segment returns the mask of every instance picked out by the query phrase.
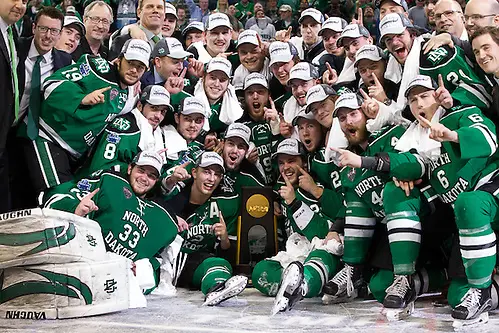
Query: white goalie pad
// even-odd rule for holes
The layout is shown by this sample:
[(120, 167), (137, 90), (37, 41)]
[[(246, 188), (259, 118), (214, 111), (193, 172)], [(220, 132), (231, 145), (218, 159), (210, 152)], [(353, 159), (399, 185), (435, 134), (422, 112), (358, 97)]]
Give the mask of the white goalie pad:
[(86, 262), (103, 260), (106, 251), (101, 232), (101, 228), (97, 222), (62, 211), (35, 208), (2, 214), (0, 214), (0, 268), (28, 265), (34, 265), (48, 263), (65, 263), (82, 261)]
[(7, 268), (0, 271), (0, 280), (1, 284), (0, 295), (0, 318), (13, 319), (55, 319), (83, 317), (119, 311), (129, 308), (129, 274), (131, 270), (132, 262), (124, 257), (111, 253), (107, 253), (100, 262), (88, 263), (83, 262), (75, 263), (38, 265)]

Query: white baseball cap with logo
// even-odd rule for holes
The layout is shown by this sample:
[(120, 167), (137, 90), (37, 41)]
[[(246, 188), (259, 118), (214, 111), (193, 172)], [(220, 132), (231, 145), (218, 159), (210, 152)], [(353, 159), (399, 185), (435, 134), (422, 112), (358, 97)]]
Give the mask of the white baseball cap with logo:
[(134, 60), (142, 62), (146, 67), (148, 67), (151, 54), (151, 47), (148, 42), (138, 39), (131, 39), (126, 41), (122, 49), (121, 54), (126, 60), (132, 61)]
[(170, 94), (163, 86), (159, 85), (148, 85), (142, 92), (140, 98), (140, 102), (146, 102), (149, 104), (157, 106), (162, 105), (166, 105), (171, 107), (170, 102)]
[(336, 100), (335, 107), (333, 113), (333, 117), (335, 117), (340, 109), (345, 108), (353, 110), (359, 109), (361, 107), (362, 103), (360, 96), (355, 93), (344, 93)]
[(416, 87), (422, 87), (426, 88), (430, 90), (436, 90), (438, 87), (436, 83), (430, 76), (424, 75), (417, 75), (408, 85), (404, 95), (407, 98), (409, 95), (411, 90)]
[(300, 143), (297, 139), (289, 138), (282, 141), (279, 144), (276, 151), (273, 155), (274, 158), (280, 154), (284, 154), (294, 156), (300, 156), (305, 154), (304, 150)]
[(316, 67), (310, 63), (306, 62), (300, 62), (291, 68), (288, 81), (287, 83), (288, 87), (291, 83), (293, 79), (298, 79), (306, 81), (319, 78), (319, 73)]
[(324, 31), (324, 30), (328, 29), (333, 31), (341, 33), (346, 26), (347, 26), (347, 21), (339, 17), (330, 17), (323, 23), (321, 28), (318, 33), (320, 37)]
[(174, 5), (170, 3), (165, 1), (165, 16), (169, 14), (175, 16), (176, 20), (177, 18), (178, 20), (177, 11)]
[(194, 56), (193, 54), (184, 50), (183, 46), (179, 40), (175, 38), (170, 37), (166, 37), (157, 42), (152, 52), (152, 58), (167, 56), (173, 59), (183, 59)]
[(244, 81), (244, 87), (243, 89), (245, 90), (251, 86), (256, 85), (260, 85), (267, 89), (268, 89), (268, 82), (266, 78), (263, 74), (256, 72), (247, 75)]
[(300, 23), (301, 24), (306, 17), (310, 17), (314, 19), (318, 24), (322, 24), (324, 21), (324, 17), (322, 13), (318, 10), (314, 8), (307, 8), (302, 12), (298, 21), (298, 23)]
[(370, 60), (376, 62), (381, 60), (384, 59), (386, 60), (387, 58), (382, 49), (375, 45), (363, 45), (357, 52), (355, 58), (354, 67), (357, 67), (359, 62), (362, 60)]
[(229, 19), (227, 15), (223, 13), (214, 13), (209, 15), (207, 20), (206, 21), (205, 26), (205, 30), (209, 31), (221, 26), (228, 27), (226, 28), (232, 29), (232, 26)]
[(331, 87), (328, 85), (324, 84), (320, 84), (312, 87), (307, 91), (306, 98), (306, 104), (305, 113), (310, 113), (310, 106), (315, 103), (317, 102), (321, 102), (325, 100), (330, 96), (335, 95), (337, 94), (335, 90)]
[(405, 15), (398, 13), (390, 13), (383, 18), (380, 23), (380, 40), (382, 43), (386, 36), (391, 34), (398, 35), (402, 34), (406, 29), (410, 28), (415, 29), (414, 25), (411, 22)]
[(132, 164), (140, 166), (150, 166), (154, 168), (158, 173), (159, 174), (161, 174), (161, 172), (163, 164), (163, 159), (161, 155), (154, 151), (143, 151), (138, 154), (135, 157), (132, 162)]
[(249, 30), (245, 30), (239, 34), (237, 45), (237, 47), (238, 47), (243, 44), (248, 43), (253, 45), (258, 46), (260, 45), (258, 32), (257, 31), (248, 29)]
[(294, 56), (298, 56), (298, 51), (293, 44), (289, 42), (285, 42), (275, 41), (270, 44), (269, 49), (270, 61), (269, 66), (271, 66), (275, 63), (281, 62), (286, 63), (292, 60)]
[(215, 57), (210, 60), (207, 65), (206, 73), (210, 73), (214, 71), (220, 71), (224, 72), (230, 79), (232, 69), (232, 65), (231, 65), (230, 61), (225, 58), (221, 57)]
[(191, 22), (183, 29), (181, 34), (185, 37), (185, 35), (191, 31), (196, 30), (200, 32), (204, 32), (205, 30), (204, 24), (202, 22), (196, 21), (192, 21), (194, 22)]
[(226, 131), (225, 135), (225, 139), (236, 137), (243, 139), (243, 140), (249, 147), (250, 143), (251, 131), (249, 127), (241, 123), (234, 123), (230, 125), (229, 125)]
[(82, 38), (85, 34), (86, 29), (82, 21), (76, 16), (70, 15), (66, 15), (64, 18), (64, 23), (63, 27), (69, 27), (67, 26), (73, 25), (80, 33), (80, 34)]
[(200, 155), (200, 156), (198, 160), (197, 159), (196, 167), (199, 167), (206, 168), (210, 166), (215, 165), (219, 166), (222, 170), (222, 172), (225, 172), (224, 163), (222, 157), (218, 154), (214, 152), (205, 152)]
[(408, 11), (407, 3), (403, 2), (401, 1), (403, 0), (380, 0), (379, 3), (378, 8), (380, 8), (383, 4), (385, 2), (389, 1), (394, 3), (399, 6), (404, 8), (405, 11)]
[(362, 37), (370, 38), (370, 34), (368, 30), (364, 27), (358, 24), (348, 24), (343, 30), (340, 37), (337, 41), (337, 45), (338, 47), (342, 47), (343, 46), (343, 42), (345, 38), (350, 38), (354, 39)]
[(197, 113), (206, 116), (206, 110), (205, 106), (201, 100), (195, 97), (186, 97), (183, 101), (179, 109), (179, 113), (186, 115), (193, 114)]
[(294, 126), (298, 126), (298, 122), (300, 119), (315, 120), (315, 118), (313, 114), (309, 112), (301, 111), (293, 118), (292, 125)]

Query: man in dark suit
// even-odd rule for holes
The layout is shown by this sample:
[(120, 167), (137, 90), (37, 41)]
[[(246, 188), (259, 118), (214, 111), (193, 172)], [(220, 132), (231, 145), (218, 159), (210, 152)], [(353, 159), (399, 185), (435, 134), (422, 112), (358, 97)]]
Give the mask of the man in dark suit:
[[(72, 64), (72, 56), (64, 51), (56, 50), (55, 46), (60, 39), (64, 18), (63, 12), (53, 7), (44, 7), (37, 13), (32, 27), (33, 37), (20, 39), (18, 48), (19, 66), (19, 80), (24, 82), (24, 88), (20, 92), (20, 109), (18, 122), (22, 121), (33, 127), (36, 136), (38, 121), (37, 110), (33, 109), (39, 107), (41, 100), (40, 85), (45, 79), (59, 69)], [(27, 176), (26, 164), (22, 159), (23, 154), (10, 154), (12, 207), (14, 209), (31, 208), (37, 205), (34, 194), (29, 196), (31, 186)], [(9, 150), (20, 152), (19, 143), (17, 138), (8, 143)]]
[(19, 90), (20, 82), (17, 76), (17, 65), (19, 62), (16, 49), (16, 34), (13, 28), (14, 23), (21, 19), (25, 13), (27, 0), (2, 0), (0, 3), (0, 102), (0, 202), (0, 213), (7, 212), (11, 210), (8, 162), (8, 155), (6, 149), (10, 128), (14, 121), (18, 117), (19, 109)]

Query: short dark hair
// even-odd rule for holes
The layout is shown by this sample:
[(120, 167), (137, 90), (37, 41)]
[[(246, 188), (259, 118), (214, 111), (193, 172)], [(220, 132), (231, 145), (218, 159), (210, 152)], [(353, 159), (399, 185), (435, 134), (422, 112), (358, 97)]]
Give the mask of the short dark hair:
[(47, 6), (49, 7), (42, 7), (42, 9), (40, 9), (36, 15), (34, 20), (34, 24), (37, 25), (39, 20), (41, 16), (46, 16), (52, 19), (55, 19), (61, 21), (61, 28), (63, 27), (64, 23), (64, 14), (60, 10), (53, 7)]
[(493, 26), (487, 26), (485, 27), (481, 27), (476, 30), (472, 35), (470, 39), (470, 43), (472, 43), (474, 39), (483, 35), (489, 34), (493, 40), (498, 46), (499, 44), (499, 27)]

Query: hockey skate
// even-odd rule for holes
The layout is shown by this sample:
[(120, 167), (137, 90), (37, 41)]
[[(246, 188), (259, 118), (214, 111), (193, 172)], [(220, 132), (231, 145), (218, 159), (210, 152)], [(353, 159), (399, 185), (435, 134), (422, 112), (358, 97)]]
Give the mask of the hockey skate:
[(247, 284), (248, 278), (244, 276), (240, 275), (236, 275), (224, 282), (219, 283), (214, 286), (207, 292), (203, 306), (215, 306), (228, 299), (238, 295), (244, 290)]
[(355, 299), (358, 295), (358, 289), (362, 284), (361, 267), (357, 266), (352, 266), (345, 264), (344, 268), (337, 273), (333, 278), (324, 285), (323, 290), (324, 294), (322, 300), (324, 305), (345, 302)]
[(452, 311), (452, 316), (454, 320), (453, 325), (454, 329), (457, 330), (467, 329), (471, 326), (477, 326), (488, 322), (488, 311), (491, 307), (491, 297), (490, 295), (491, 287), (482, 289), (470, 288), (463, 298), (460, 304), (457, 305)]
[(397, 321), (409, 317), (414, 310), (414, 302), (417, 296), (412, 277), (404, 275), (395, 275), (394, 283), (386, 289), (386, 295), (383, 302), (384, 310), (383, 308), (383, 313), (389, 321)]
[(272, 316), (279, 312), (283, 312), (287, 310), (291, 310), (294, 305), (302, 299), (303, 299), (305, 291), (304, 282), (304, 268), (302, 263), (296, 261), (289, 264), (289, 265), (282, 274), (281, 283), (274, 301), (274, 305), (271, 314)]

